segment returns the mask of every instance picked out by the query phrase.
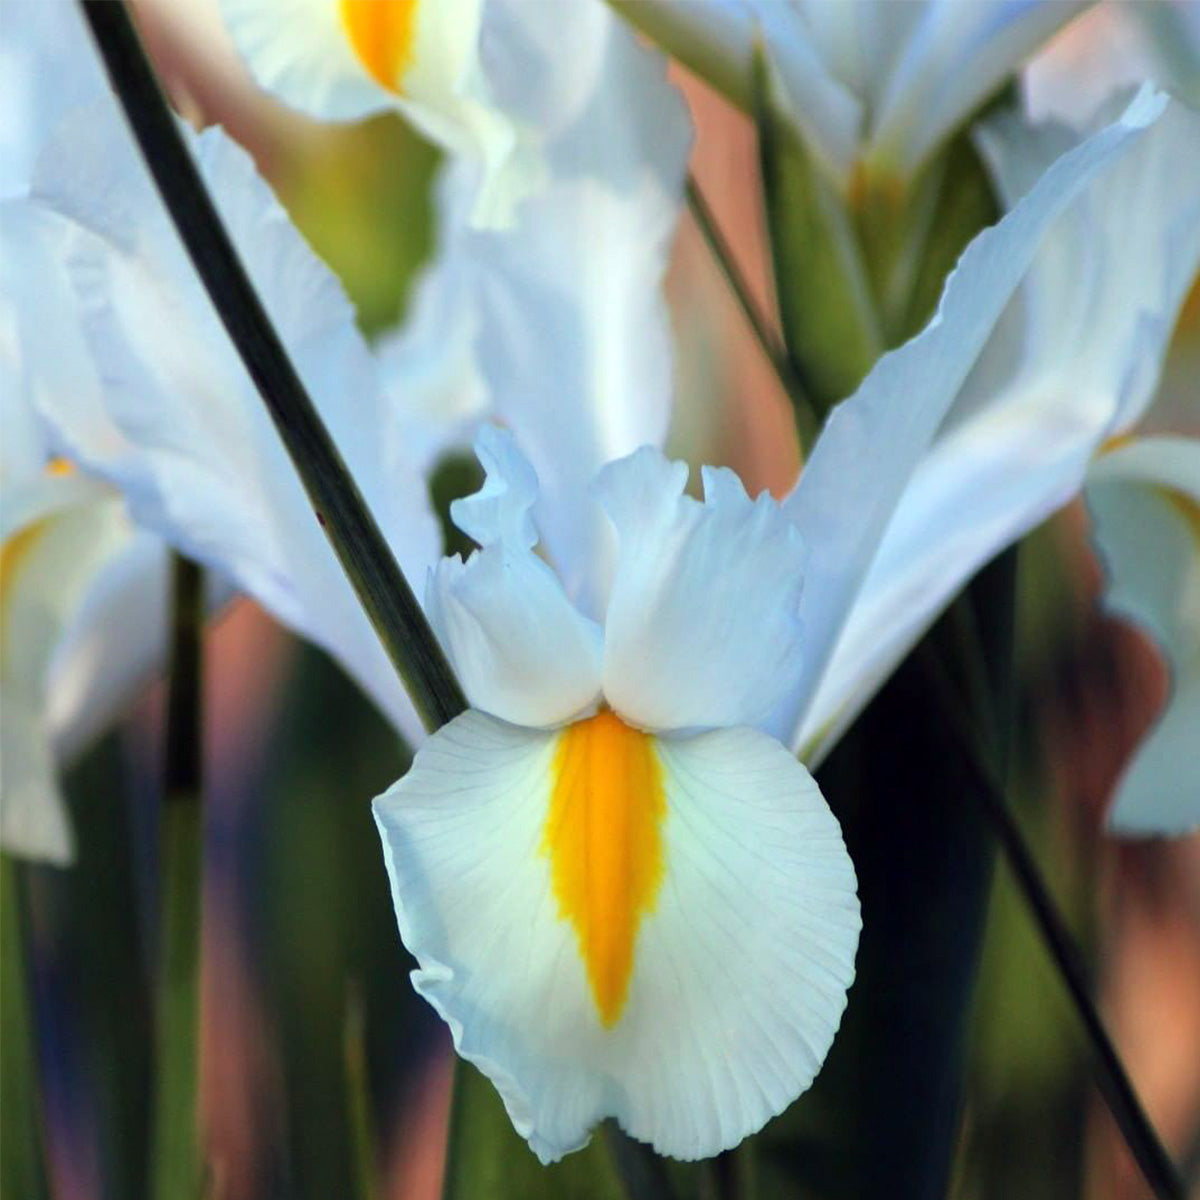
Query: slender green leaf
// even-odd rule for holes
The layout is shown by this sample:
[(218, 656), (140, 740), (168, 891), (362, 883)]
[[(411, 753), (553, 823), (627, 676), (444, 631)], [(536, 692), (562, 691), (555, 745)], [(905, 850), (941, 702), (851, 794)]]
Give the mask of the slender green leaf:
[(543, 1167), (524, 1141), (516, 1134), (495, 1088), (475, 1068), (464, 1063), (456, 1070), (449, 1151), (442, 1200), (476, 1200), (479, 1196), (495, 1200), (561, 1200), (628, 1200), (615, 1162), (600, 1134), (594, 1135), (588, 1147), (551, 1166)]
[(6, 854), (0, 854), (0, 1063), (0, 1195), (40, 1200), (47, 1196), (35, 1026), (21, 910), (20, 865)]
[(161, 874), (159, 967), (156, 1021), (157, 1052), (153, 1130), (153, 1190), (158, 1200), (199, 1200), (204, 1184), (198, 1125), (198, 1063), (203, 863), (201, 775), (203, 747), (202, 716), (202, 644), (205, 615), (203, 572), (197, 565), (177, 557), (174, 561), (172, 606), (173, 628), (168, 697), (164, 794), (160, 817)]
[(791, 124), (778, 114), (770, 94), (765, 66), (760, 56), (756, 65), (756, 114), (765, 209), (775, 285), (785, 343), (790, 356), (802, 372), (810, 400), (820, 415), (852, 393), (884, 348), (884, 335), (853, 221), (842, 196), (809, 153)]

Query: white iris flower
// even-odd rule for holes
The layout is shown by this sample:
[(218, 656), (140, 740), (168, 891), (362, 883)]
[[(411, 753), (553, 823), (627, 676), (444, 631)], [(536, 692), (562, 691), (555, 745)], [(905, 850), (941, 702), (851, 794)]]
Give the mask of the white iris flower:
[(836, 179), (848, 186), (860, 170), (876, 178), (911, 179), (943, 141), (1009, 78), (1024, 59), (1087, 4), (1088, 0), (613, 0), (630, 18), (743, 106), (750, 103), (752, 58), (756, 42), (762, 45), (775, 76), (780, 102), (815, 156)]
[(830, 420), (795, 491), (782, 504), (749, 498), (729, 472), (705, 472), (703, 503), (683, 495), (687, 471), (647, 447), (603, 467), (590, 490), (580, 481), (572, 503), (605, 516), (609, 533), (582, 579), (545, 543), (536, 554), (538, 481), (510, 436), (487, 430), (478, 443), (488, 482), (453, 514), (481, 548), (466, 561), (444, 559), (430, 579), (426, 604), (474, 707), (422, 746), (408, 775), (376, 803), (402, 935), (420, 964), (414, 983), (447, 1019), (460, 1051), (494, 1081), (518, 1130), (547, 1161), (582, 1145), (596, 1121), (607, 1115), (663, 1153), (687, 1158), (715, 1154), (755, 1130), (807, 1086), (833, 1035), (851, 973), (857, 923), (851, 867), (811, 777), (784, 748), (804, 722), (828, 723), (817, 692), (897, 503), (1055, 220), (1089, 193), (1161, 116), (1166, 101), (1147, 92), (1111, 127), (1061, 157), (1000, 226), (976, 238), (949, 282), (938, 315), (925, 333), (884, 360)]
[[(1163, 117), (1164, 98), (1143, 94), (1113, 123), (1057, 158), (997, 227), (979, 236), (963, 257), (926, 332), (883, 360), (827, 424), (797, 489), (783, 502), (748, 498), (730, 472), (706, 471), (703, 502), (683, 495), (686, 470), (643, 443), (662, 438), (670, 364), (658, 289), (687, 137), (658, 61), (622, 31), (604, 34), (595, 92), (546, 144), (554, 172), (533, 221), (480, 246), (495, 257), (475, 283), (479, 379), (510, 433), (487, 428), (478, 440), (488, 482), (453, 513), (481, 549), (432, 566), (426, 604), (474, 707), (423, 743), (410, 772), (377, 806), (402, 934), (418, 960), (417, 985), (447, 1019), (459, 1050), (494, 1081), (517, 1128), (545, 1161), (577, 1148), (606, 1114), (668, 1154), (696, 1158), (733, 1145), (793, 1100), (820, 1069), (844, 1005), (859, 930), (853, 871), (834, 821), (810, 776), (788, 748), (803, 723), (832, 721), (817, 693), (899, 501), (1023, 278), (1056, 255), (1055, 220), (1086, 204)], [(301, 490), (120, 126), (80, 120), (40, 169), (36, 196), (68, 226), (60, 245), (90, 351), (101, 367), (109, 442), (83, 461), (126, 491), (137, 519), (234, 579), (288, 623), (331, 650), (417, 743), (413, 716), (311, 515)], [(242, 154), (213, 132), (194, 142), (200, 165), (270, 313), (409, 578), (420, 578), (433, 562), (433, 525), (397, 414), (335, 282), (306, 249)], [(42, 411), (69, 443), (72, 414), (47, 403)], [(854, 696), (878, 683), (870, 671), (849, 682)]]

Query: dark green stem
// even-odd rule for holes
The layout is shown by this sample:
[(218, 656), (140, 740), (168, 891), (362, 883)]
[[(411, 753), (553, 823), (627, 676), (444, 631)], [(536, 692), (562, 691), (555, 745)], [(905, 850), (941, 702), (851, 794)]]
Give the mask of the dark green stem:
[(0, 1191), (3, 1195), (41, 1200), (48, 1195), (45, 1171), (44, 1138), (38, 1082), (38, 1062), (36, 1030), (27, 946), (19, 863), (5, 853), (0, 853), (0, 1064), (0, 1108), (3, 1114), (3, 1146), (0, 1155)]
[(160, 817), (160, 938), (156, 1025), (157, 1053), (152, 1147), (153, 1193), (157, 1200), (197, 1200), (204, 1184), (199, 1145), (198, 1108), (198, 1051), (203, 872), (202, 782), (203, 730), (202, 640), (205, 613), (202, 569), (178, 556), (173, 562), (172, 643), (169, 679), (163, 802)]
[(270, 322), (221, 221), (146, 58), (124, 0), (81, 0), (82, 8), (114, 88), (168, 212), (222, 322), (267, 407), (303, 483), (318, 519), (426, 726), (433, 730), (466, 709), (466, 701), (415, 597)]
[(972, 774), (975, 794), (1076, 1011), (1092, 1050), (1098, 1087), (1135, 1160), (1158, 1200), (1187, 1200), (1184, 1186), (1143, 1107), (1091, 997), (1088, 974), (1081, 954), (1040, 873), (1035, 860), (1007, 806), (1005, 781), (986, 750), (981, 748), (956, 688), (936, 654), (926, 653), (925, 668), (938, 697), (941, 713), (956, 736), (964, 763)]
[(376, 1156), (371, 1114), (365, 1043), (365, 1014), (362, 994), (356, 986), (347, 989), (344, 1041), (346, 1097), (353, 1145), (355, 1180), (354, 1195), (360, 1200), (380, 1200), (376, 1180)]
[(810, 448), (817, 434), (818, 422), (799, 371), (781, 340), (773, 331), (766, 317), (757, 304), (738, 266), (732, 250), (695, 178), (689, 174), (686, 186), (686, 193), (690, 211), (762, 352), (792, 404), (797, 431), (804, 451)]

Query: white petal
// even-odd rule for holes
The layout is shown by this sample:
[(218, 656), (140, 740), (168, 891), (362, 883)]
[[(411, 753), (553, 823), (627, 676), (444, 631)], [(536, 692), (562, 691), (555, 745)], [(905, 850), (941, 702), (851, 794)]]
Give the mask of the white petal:
[(496, 106), (483, 62), (483, 0), (284, 0), (221, 0), (230, 33), (259, 81), (291, 106), (318, 118), (350, 121), (387, 107), (400, 110), (416, 127), (445, 149), (469, 156), (483, 168), (471, 219), (483, 228), (510, 225), (516, 204), (539, 185), (544, 174), (537, 131), (522, 126)]
[(11, 853), (61, 864), (69, 861), (73, 852), (69, 826), (59, 788), (47, 712), (47, 677), (53, 656), (78, 616), (80, 605), (99, 573), (127, 548), (132, 533), (119, 499), (101, 486), (72, 476), (47, 478), (34, 504), (11, 492), (5, 496), (5, 517), (19, 509), (28, 519), (20, 529), (5, 529), (0, 596), (0, 706), (3, 710), (3, 760), (0, 764), (0, 844)]
[[(835, 24), (849, 25), (850, 4), (827, 8), (779, 3), (775, 0), (610, 0), (619, 11), (657, 43), (747, 111), (754, 103), (752, 80), (754, 46), (761, 41), (772, 68), (785, 116), (793, 122), (815, 155), (836, 178), (848, 177), (859, 148), (864, 108), (851, 83), (838, 72), (842, 62), (831, 52), (824, 15), (832, 16)], [(880, 24), (888, 9), (902, 9), (908, 6), (884, 5), (885, 12), (864, 25)]]
[(600, 685), (602, 635), (598, 626), (578, 612), (567, 598), (554, 572), (532, 551), (537, 538), (530, 511), (538, 495), (537, 477), (508, 432), (484, 425), (476, 449), (487, 476), (477, 494), (454, 502), (451, 509), (456, 524), (482, 545), (464, 564), (458, 556), (442, 559), (430, 577), (426, 609), (472, 706), (519, 725), (546, 726), (561, 723), (597, 701)]
[(402, 937), (420, 965), (413, 983), (449, 1023), (458, 1051), (495, 1082), (517, 1130), (545, 1162), (583, 1146), (596, 1122), (610, 1114), (631, 1134), (670, 1156), (692, 1158), (716, 1154), (759, 1128), (806, 1089), (824, 1061), (844, 1008), (860, 926), (854, 874), (835, 822), (808, 773), (776, 742), (752, 729), (717, 730), (687, 739), (649, 739), (662, 770), (661, 881), (638, 930), (624, 1007), (608, 1025), (602, 1023), (572, 924), (561, 916), (545, 842), (557, 748), (565, 734), (522, 731), (472, 711), (446, 726), (420, 750), (408, 775), (375, 804)]
[(1103, 456), (1090, 473), (1086, 494), (1093, 521), (1092, 535), (1106, 568), (1105, 607), (1144, 630), (1158, 645), (1171, 668), (1171, 690), (1165, 709), (1128, 764), (1118, 784), (1109, 822), (1116, 831), (1133, 834), (1180, 834), (1200, 826), (1200, 769), (1195, 746), (1200, 723), (1200, 441), (1163, 437), (1130, 442)]
[(770, 714), (794, 678), (806, 648), (798, 615), (805, 557), (799, 535), (767, 492), (752, 502), (732, 471), (704, 470), (705, 503), (683, 495), (687, 465), (669, 462), (648, 447), (603, 469), (597, 488), (617, 532), (619, 551), (605, 622), (604, 692), (610, 704), (628, 720), (646, 729), (671, 729), (756, 724)]
[(351, 46), (337, 0), (220, 0), (222, 15), (231, 36), (258, 83), (288, 105), (314, 117), (338, 121), (355, 120), (394, 105), (394, 96), (371, 77)]
[(4, 0), (2, 14), (3, 36), (0, 40), (0, 76), (4, 81), (4, 103), (0, 107), (0, 198), (25, 193), (29, 186), (36, 158), (44, 138), (69, 111), (108, 92), (103, 72), (76, 5), (58, 0)]
[[(826, 690), (815, 704), (816, 690), (889, 525), (943, 421), (963, 392), (964, 384), (1056, 219), (1137, 144), (1139, 136), (1161, 116), (1166, 97), (1142, 94), (1116, 123), (1085, 141), (1054, 164), (1009, 215), (973, 240), (946, 284), (936, 316), (919, 336), (879, 360), (854, 396), (834, 409), (796, 488), (785, 504), (810, 554), (801, 606), (805, 650), (795, 690), (772, 724), (787, 736), (798, 713), (803, 722), (797, 742), (806, 746), (840, 718), (844, 703), (865, 701), (872, 679), (862, 673), (836, 672), (840, 703), (832, 703)], [(958, 578), (964, 579), (1004, 543), (998, 543)], [(971, 519), (961, 495), (956, 511)], [(976, 464), (963, 458), (967, 478)], [(890, 615), (903, 621), (908, 609)], [(863, 627), (869, 639), (877, 630)]]
[(396, 414), (396, 432), (411, 458), (424, 469), (432, 468), (446, 452), (469, 452), (478, 423), (489, 411), (489, 390), (480, 370), (476, 348), (479, 332), (475, 265), (463, 251), (467, 238), (469, 200), (474, 191), (474, 171), (459, 161), (445, 165), (437, 183), (437, 242), (434, 254), (414, 285), (403, 324), (383, 336), (373, 345), (380, 373)]
[(977, 108), (999, 88), (1041, 44), (1088, 5), (1092, 0), (929, 0), (895, 60), (885, 91), (874, 107), (868, 157), (910, 178), (945, 138), (969, 119)]
[[(76, 457), (126, 490), (136, 519), (200, 562), (230, 577), (282, 621), (333, 653), (409, 738), (421, 736), (415, 714), (309, 506), (282, 443), (163, 212), (162, 207), (117, 114), (99, 110), (82, 115), (49, 152), (39, 172), (38, 198), (71, 222), (64, 248), (90, 349), (104, 382), (103, 401), (113, 437), (100, 446), (65, 395), (43, 396), (45, 414)], [(373, 359), (355, 326), (353, 313), (333, 275), (309, 251), (243, 152), (214, 129), (193, 142), (201, 169), (268, 311), (371, 509), (409, 578), (423, 579), (440, 541), (422, 478), (402, 456)]]
[[(503, 235), (478, 235), (462, 248), (478, 278), (479, 363), (498, 418), (513, 429), (542, 481), (535, 517), (548, 555), (557, 568), (571, 597), (592, 615), (599, 617), (609, 535), (603, 515), (587, 494), (586, 485), (603, 465), (646, 444), (661, 445), (670, 415), (673, 372), (669, 321), (661, 287), (670, 245), (680, 213), (691, 132), (683, 100), (666, 78), (665, 60), (645, 48), (602, 4), (587, 3), (572, 14), (602, 56), (603, 69), (574, 120), (558, 133), (548, 151), (551, 174), (546, 188), (522, 207), (517, 227)], [(539, 5), (524, 7), (535, 21)]]
[[(60, 641), (50, 663), (47, 692), (47, 716), (59, 761), (67, 766), (96, 740), (164, 667), (167, 662), (170, 588), (170, 554), (163, 541), (146, 532), (134, 529), (126, 548), (97, 573), (74, 620)], [(228, 598), (229, 588), (210, 576), (210, 611), (216, 611)]]

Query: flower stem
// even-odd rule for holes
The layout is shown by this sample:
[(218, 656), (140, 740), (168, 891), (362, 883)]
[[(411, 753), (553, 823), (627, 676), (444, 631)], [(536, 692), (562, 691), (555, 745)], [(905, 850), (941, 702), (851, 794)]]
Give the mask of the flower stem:
[(742, 312), (762, 352), (792, 404), (797, 431), (803, 448), (806, 452), (815, 439), (818, 423), (798, 367), (758, 306), (738, 266), (731, 247), (721, 230), (709, 205), (695, 177), (689, 174), (686, 185), (686, 196), (692, 216)]
[(4, 1143), (0, 1161), (0, 1195), (42, 1200), (48, 1195), (45, 1171), (43, 1127), (38, 1082), (38, 1057), (26, 932), (23, 919), (22, 865), (5, 853), (0, 853), (0, 1063), (0, 1108), (3, 1112)]
[(202, 1194), (203, 1178), (198, 1135), (198, 1043), (203, 874), (202, 784), (202, 640), (204, 619), (203, 572), (197, 565), (178, 556), (173, 563), (172, 644), (169, 681), (163, 802), (160, 817), (161, 876), (159, 965), (157, 1007), (157, 1057), (152, 1140), (153, 1195), (159, 1200), (196, 1199)]
[(155, 78), (123, 0), (79, 0), (113, 86), (165, 206), (223, 324), (266, 405), (302, 481), (314, 510), (365, 610), (428, 729), (435, 729), (465, 709), (465, 698), (419, 604), (269, 320), (222, 223)]
[(1091, 1045), (1098, 1087), (1139, 1168), (1157, 1200), (1186, 1200), (1185, 1188), (1142, 1105), (1092, 999), (1083, 958), (1040, 873), (1036, 861), (1006, 803), (1006, 788), (1000, 772), (974, 733), (968, 712), (943, 664), (932, 651), (926, 655), (925, 666), (942, 711), (958, 741), (964, 763), (972, 773), (976, 786), (974, 791), (1041, 936), (1063, 982)]

